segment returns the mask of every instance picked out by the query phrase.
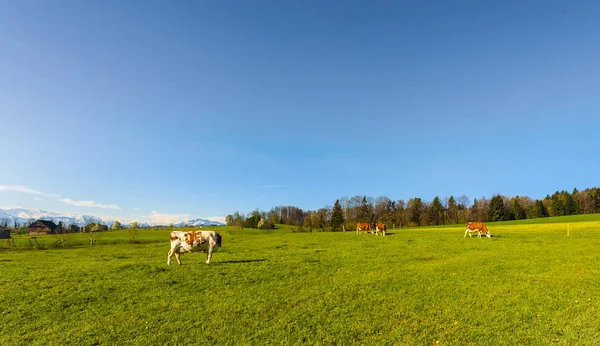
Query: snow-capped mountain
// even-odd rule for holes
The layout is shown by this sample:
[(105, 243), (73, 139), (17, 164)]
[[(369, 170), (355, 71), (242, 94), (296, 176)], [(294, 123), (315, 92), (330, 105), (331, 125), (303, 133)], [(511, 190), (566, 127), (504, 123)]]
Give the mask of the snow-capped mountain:
[[(8, 209), (0, 209), (0, 223), (7, 222), (9, 226), (13, 226), (16, 221), (20, 225), (39, 219), (51, 221), (57, 224), (60, 222), (65, 225), (75, 224), (79, 226), (84, 226), (92, 222), (97, 223), (104, 224), (111, 227), (115, 220), (105, 219), (88, 215), (71, 214), (65, 215), (49, 211), (33, 209), (14, 208)], [(196, 218), (188, 221), (179, 223), (173, 226), (180, 227), (188, 225), (193, 226), (224, 225), (224, 224), (216, 221), (212, 221), (205, 219)], [(143, 222), (137, 222), (141, 227), (156, 226), (162, 226), (160, 225)], [(121, 224), (125, 222), (120, 220)]]

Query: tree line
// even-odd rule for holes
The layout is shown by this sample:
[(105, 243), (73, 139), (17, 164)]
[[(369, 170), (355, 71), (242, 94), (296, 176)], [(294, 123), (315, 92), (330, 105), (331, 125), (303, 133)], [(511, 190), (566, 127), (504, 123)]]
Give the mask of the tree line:
[(508, 197), (498, 194), (489, 199), (484, 197), (472, 201), (466, 196), (441, 198), (437, 196), (430, 201), (426, 201), (420, 198), (411, 198), (407, 200), (392, 200), (385, 196), (373, 198), (365, 196), (343, 197), (337, 200), (332, 207), (328, 206), (315, 210), (304, 210), (295, 206), (276, 206), (267, 211), (255, 210), (246, 215), (236, 212), (225, 217), (226, 225), (253, 228), (273, 228), (275, 224), (294, 225), (308, 231), (316, 230), (329, 231), (353, 230), (359, 222), (377, 223), (381, 222), (393, 228), (460, 224), (472, 221), (490, 222), (572, 215), (600, 213), (600, 188), (589, 188), (582, 191), (575, 189), (571, 192), (565, 191), (558, 191), (541, 199), (535, 199), (525, 196)]

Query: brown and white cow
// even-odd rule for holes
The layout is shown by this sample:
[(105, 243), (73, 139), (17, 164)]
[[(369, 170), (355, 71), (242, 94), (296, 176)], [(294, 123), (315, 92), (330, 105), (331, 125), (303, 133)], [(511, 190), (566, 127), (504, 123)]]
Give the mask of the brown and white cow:
[(378, 235), (380, 231), (384, 237), (386, 235), (386, 231), (387, 229), (386, 225), (382, 223), (378, 223), (377, 225), (376, 223), (376, 235)]
[(181, 264), (180, 258), (180, 254), (190, 252), (206, 251), (207, 255), (206, 263), (209, 264), (212, 256), (212, 253), (221, 247), (222, 238), (216, 231), (191, 231), (189, 232), (175, 231), (170, 232), (170, 240), (171, 248), (168, 254), (168, 259), (167, 264), (170, 266), (171, 258), (174, 254), (178, 264)]
[(359, 231), (371, 232), (372, 230), (371, 225), (368, 223), (358, 223), (357, 226), (356, 231), (358, 235), (361, 232)]
[(490, 238), (491, 236), (484, 222), (468, 222), (466, 226), (466, 229), (464, 237), (466, 237), (467, 233), (468, 233), (471, 238), (471, 233), (473, 233), (477, 232), (478, 233), (478, 237), (481, 238), (482, 233), (483, 234)]

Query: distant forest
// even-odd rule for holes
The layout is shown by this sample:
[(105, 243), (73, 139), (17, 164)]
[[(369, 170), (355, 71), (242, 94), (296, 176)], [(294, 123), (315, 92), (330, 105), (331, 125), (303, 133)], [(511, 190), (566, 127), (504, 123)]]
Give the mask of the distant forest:
[(557, 216), (600, 213), (600, 188), (591, 188), (581, 191), (575, 189), (570, 193), (566, 191), (557, 191), (541, 200), (523, 196), (509, 197), (497, 194), (490, 199), (484, 197), (471, 201), (467, 196), (440, 198), (436, 196), (432, 201), (425, 201), (420, 198), (411, 198), (407, 200), (392, 200), (385, 196), (373, 198), (365, 196), (343, 197), (335, 201), (333, 206), (327, 206), (317, 210), (304, 210), (295, 206), (275, 206), (268, 211), (254, 210), (246, 216), (237, 212), (226, 216), (226, 224), (243, 227), (270, 229), (276, 224), (282, 224), (298, 226), (307, 231), (319, 230), (326, 231), (354, 230), (358, 222), (384, 223), (390, 227), (407, 227), (461, 224), (472, 221), (502, 221)]

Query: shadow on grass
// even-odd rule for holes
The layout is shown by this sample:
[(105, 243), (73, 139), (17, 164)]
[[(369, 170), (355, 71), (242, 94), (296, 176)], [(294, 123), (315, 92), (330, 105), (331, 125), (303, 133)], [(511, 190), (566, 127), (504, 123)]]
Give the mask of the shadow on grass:
[(218, 262), (221, 264), (230, 264), (241, 263), (245, 263), (260, 262), (267, 261), (267, 259), (256, 259), (252, 260), (233, 260)]

